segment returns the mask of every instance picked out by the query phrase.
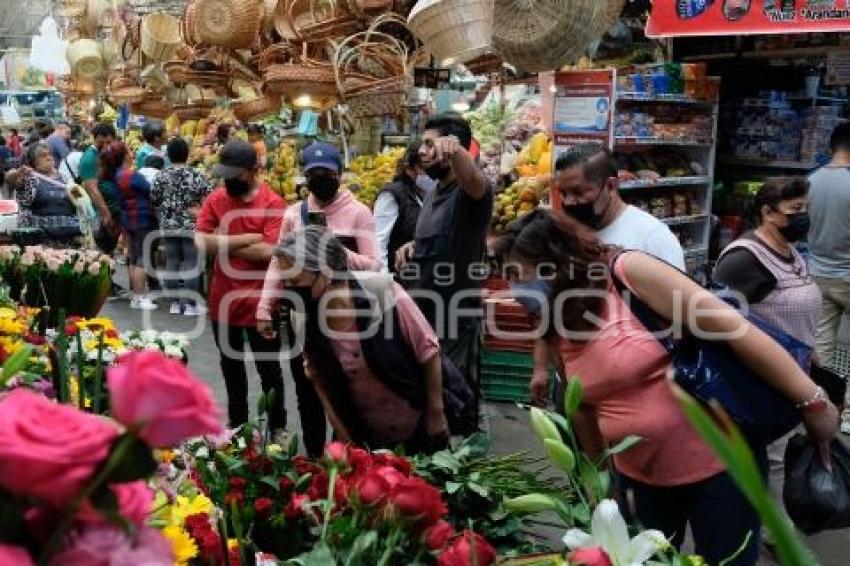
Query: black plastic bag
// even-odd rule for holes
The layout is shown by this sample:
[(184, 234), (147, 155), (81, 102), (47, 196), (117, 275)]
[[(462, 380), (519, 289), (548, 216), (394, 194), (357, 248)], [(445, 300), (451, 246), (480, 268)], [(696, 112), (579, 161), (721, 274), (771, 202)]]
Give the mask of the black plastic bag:
[(850, 528), (850, 452), (838, 439), (832, 441), (831, 448), (832, 472), (827, 471), (819, 459), (817, 446), (812, 443), (806, 435), (798, 434), (789, 440), (785, 455), (785, 477), (783, 497), (786, 509), (793, 522), (803, 533), (810, 534), (824, 530)]

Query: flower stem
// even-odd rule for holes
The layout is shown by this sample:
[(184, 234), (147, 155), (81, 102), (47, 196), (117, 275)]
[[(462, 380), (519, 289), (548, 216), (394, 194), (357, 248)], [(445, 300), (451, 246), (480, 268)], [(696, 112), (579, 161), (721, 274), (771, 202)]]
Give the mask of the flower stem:
[(330, 467), (328, 486), (328, 494), (325, 506), (323, 521), (321, 538), (320, 540), (324, 542), (326, 539), (327, 529), (330, 518), (331, 511), (333, 507), (335, 498), (335, 486), (338, 473), (338, 469), (336, 463)]
[(104, 333), (102, 330), (98, 338), (97, 360), (95, 370), (94, 388), (92, 404), (92, 409), (95, 414), (101, 414), (101, 404), (103, 385), (103, 362), (104, 340)]
[(65, 510), (57, 526), (46, 543), (38, 561), (39, 566), (46, 565), (62, 541), (66, 532), (73, 522), (82, 503), (101, 487), (124, 458), (136, 439), (135, 431), (128, 430), (111, 452), (109, 457), (97, 473), (69, 505)]

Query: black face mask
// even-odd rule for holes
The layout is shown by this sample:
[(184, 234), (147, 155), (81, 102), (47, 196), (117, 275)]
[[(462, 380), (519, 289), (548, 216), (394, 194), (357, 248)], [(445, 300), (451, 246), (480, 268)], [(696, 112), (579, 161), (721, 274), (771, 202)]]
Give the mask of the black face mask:
[(253, 186), (252, 183), (236, 178), (231, 179), (226, 179), (224, 182), (228, 195), (234, 198), (240, 198), (245, 196), (251, 192)]
[(337, 178), (324, 176), (313, 176), (308, 179), (308, 189), (315, 197), (318, 200), (326, 203), (331, 201), (336, 195), (339, 189), (339, 181)]
[(590, 228), (595, 230), (601, 227), (602, 218), (611, 201), (605, 206), (601, 212), (596, 212), (595, 207), (601, 196), (607, 189), (603, 186), (596, 198), (592, 201), (588, 203), (581, 203), (573, 205), (563, 205), (562, 208), (565, 214), (573, 218), (582, 224)]
[(439, 181), (445, 178), (451, 171), (451, 166), (447, 164), (443, 163), (435, 163), (424, 169), (425, 173), (430, 177)]
[(788, 224), (778, 229), (788, 242), (792, 243), (797, 242), (803, 239), (807, 236), (810, 226), (810, 218), (808, 212), (801, 212), (792, 214), (785, 214)]

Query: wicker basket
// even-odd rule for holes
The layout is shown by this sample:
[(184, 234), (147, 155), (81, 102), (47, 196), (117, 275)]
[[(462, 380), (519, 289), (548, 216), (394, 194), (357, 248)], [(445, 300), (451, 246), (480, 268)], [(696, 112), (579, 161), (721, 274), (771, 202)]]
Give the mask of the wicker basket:
[(387, 115), (396, 116), (402, 113), (404, 109), (405, 96), (407, 89), (412, 83), (407, 77), (396, 77), (350, 94), (345, 98), (345, 102), (349, 109), (350, 115), (355, 118), (378, 117)]
[(129, 71), (122, 71), (111, 76), (107, 85), (107, 92), (111, 100), (118, 105), (123, 104), (131, 104), (143, 101), (147, 95), (145, 89), (140, 86), (136, 78), (131, 75)]
[(104, 74), (105, 67), (100, 44), (94, 40), (88, 39), (80, 39), (70, 43), (66, 51), (66, 55), (72, 74), (88, 78), (95, 78)]
[(601, 36), (612, 23), (609, 6), (614, 3), (624, 4), (621, 0), (608, 1), (587, 0), (494, 0), (493, 44), (497, 52), (509, 63), (525, 71), (534, 72), (557, 69), (583, 55), (589, 43)]
[(289, 25), (299, 40), (313, 42), (319, 42), (330, 39), (345, 37), (360, 30), (360, 23), (355, 15), (349, 12), (346, 7), (334, 0), (286, 0)]
[(420, 0), (411, 11), (408, 20), (409, 25), (414, 34), (421, 40), (438, 61), (439, 65), (447, 65), (461, 63), (471, 60), (492, 50), (493, 15), (493, 0)]
[(289, 16), (289, 6), (293, 0), (279, 0), (275, 8), (274, 19), (274, 27), (278, 34), (285, 40), (290, 41), (300, 39), (296, 31), (292, 26)]
[(177, 86), (182, 86), (186, 84), (187, 77), (185, 73), (189, 72), (189, 68), (185, 61), (177, 59), (179, 60), (174, 60), (168, 61), (162, 65), (164, 71), (167, 75), (170, 81)]
[(504, 62), (500, 56), (495, 54), (487, 54), (467, 62), (463, 64), (469, 71), (475, 75), (482, 75), (499, 72)]
[(252, 100), (235, 101), (231, 106), (234, 116), (242, 122), (246, 122), (279, 113), (282, 105), (281, 97), (276, 95), (265, 95)]
[(90, 79), (74, 75), (59, 76), (56, 81), (56, 90), (65, 96), (77, 98), (81, 98), (93, 96), (98, 91), (98, 85)]
[(263, 93), (292, 97), (306, 95), (322, 97), (339, 94), (333, 64), (309, 57), (307, 51), (307, 45), (303, 43), (301, 56), (296, 56), (290, 47), (275, 45), (264, 51), (260, 58), (259, 65), (264, 72)]
[(154, 13), (144, 17), (141, 26), (141, 45), (142, 51), (151, 61), (159, 62), (171, 59), (182, 44), (182, 40), (180, 32), (180, 20), (170, 15), (162, 13)]
[(201, 43), (235, 49), (241, 49), (250, 48), (257, 40), (262, 24), (265, 9), (262, 0), (196, 0), (192, 17), (194, 32)]
[(392, 10), (393, 6), (393, 0), (346, 0), (346, 5), (349, 11), (362, 21), (368, 21), (375, 16)]

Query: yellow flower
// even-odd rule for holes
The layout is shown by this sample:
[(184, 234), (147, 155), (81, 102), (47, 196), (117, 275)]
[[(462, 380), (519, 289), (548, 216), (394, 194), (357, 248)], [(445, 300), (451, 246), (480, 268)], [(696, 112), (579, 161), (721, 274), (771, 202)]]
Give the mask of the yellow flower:
[(105, 330), (114, 329), (115, 325), (111, 319), (104, 317), (99, 317), (95, 318), (81, 320), (76, 322), (77, 327), (81, 329), (88, 329), (94, 332), (101, 329)]
[(13, 335), (21, 335), (25, 333), (27, 328), (26, 323), (14, 318), (7, 318), (0, 316), (0, 334)]
[(229, 550), (232, 550), (239, 547), (239, 543), (238, 539), (230, 538), (227, 542), (227, 546)]
[(6, 307), (2, 307), (0, 310), (0, 319), (13, 319), (17, 318), (17, 312), (13, 309)]
[(174, 460), (175, 456), (175, 451), (168, 449), (161, 450), (156, 451), (158, 458), (161, 463), (170, 464)]
[(185, 496), (177, 496), (171, 511), (171, 524), (174, 525), (182, 526), (187, 517), (196, 514), (210, 514), (213, 509), (213, 505), (210, 499), (202, 494), (190, 498)]
[(198, 549), (194, 541), (184, 529), (174, 526), (167, 526), (162, 531), (163, 535), (171, 542), (176, 566), (184, 566), (190, 560), (198, 555)]

